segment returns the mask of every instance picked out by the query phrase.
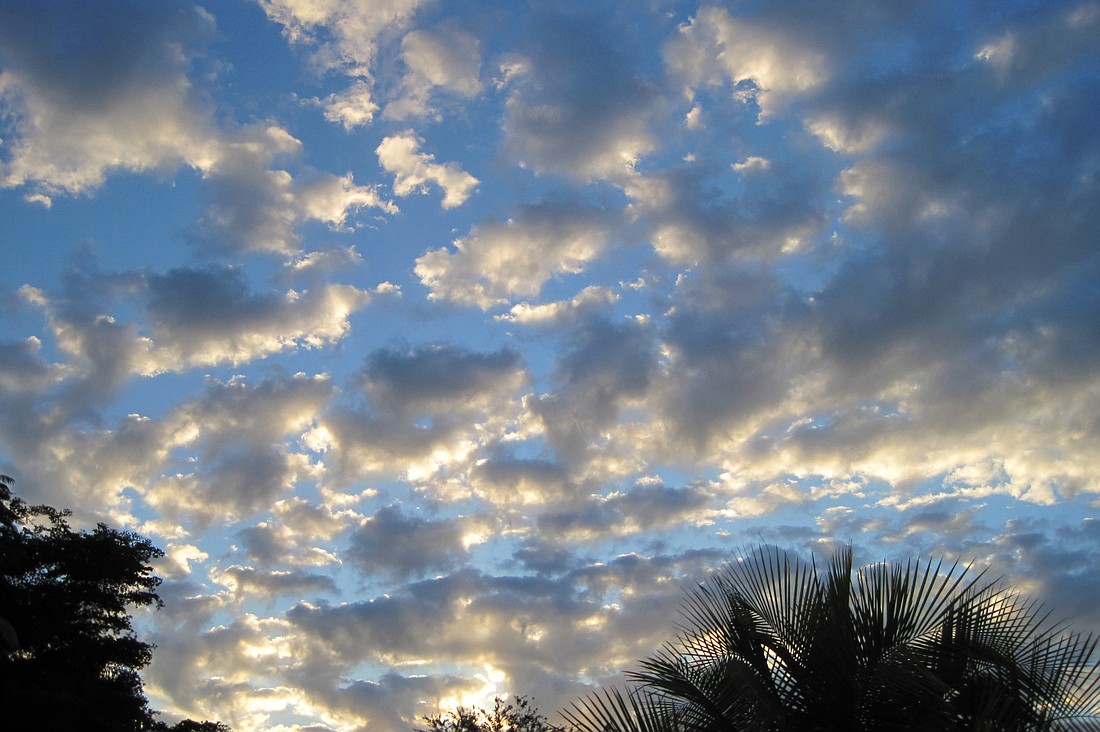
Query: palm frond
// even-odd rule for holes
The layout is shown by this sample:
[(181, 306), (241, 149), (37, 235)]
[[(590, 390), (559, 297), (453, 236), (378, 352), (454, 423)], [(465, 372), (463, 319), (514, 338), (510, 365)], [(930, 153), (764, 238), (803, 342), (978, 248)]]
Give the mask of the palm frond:
[(676, 637), (627, 676), (635, 686), (627, 695), (613, 689), (588, 698), (564, 714), (580, 732), (702, 732), (793, 729), (894, 730), (962, 729), (1068, 731), (1100, 730), (1100, 670), (1096, 658), (1100, 637), (1071, 633), (1064, 623), (1054, 623), (1038, 601), (1017, 595), (958, 561), (911, 561), (898, 565), (877, 564), (854, 570), (851, 548), (837, 552), (825, 568), (770, 547), (744, 553), (687, 593)]

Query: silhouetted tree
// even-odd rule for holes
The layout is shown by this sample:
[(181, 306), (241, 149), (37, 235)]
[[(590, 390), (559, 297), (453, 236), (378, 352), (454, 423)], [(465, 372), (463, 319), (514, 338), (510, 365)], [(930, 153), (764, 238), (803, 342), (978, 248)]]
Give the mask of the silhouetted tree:
[(1051, 624), (1037, 603), (957, 566), (937, 563), (876, 564), (853, 571), (851, 549), (838, 552), (824, 572), (813, 562), (803, 563), (777, 550), (762, 549), (728, 565), (690, 593), (682, 613), (687, 622), (676, 638), (629, 675), (635, 685), (625, 694), (614, 689), (586, 698), (565, 712), (566, 718), (583, 732), (662, 732), (826, 730), (1100, 730), (1100, 679), (1094, 655), (1098, 639), (1070, 632), (1063, 624)]
[(230, 732), (230, 728), (222, 723), (209, 721), (199, 722), (190, 719), (186, 719), (170, 727), (162, 723), (155, 727), (156, 732)]
[(120, 732), (169, 728), (154, 719), (145, 699), (138, 671), (151, 661), (152, 646), (137, 639), (128, 610), (135, 607), (162, 606), (156, 590), (161, 580), (153, 574), (150, 562), (164, 553), (143, 537), (100, 524), (92, 531), (74, 531), (67, 523), (68, 512), (45, 506), (31, 506), (11, 493), (12, 478), (0, 475), (0, 616), (13, 628), (16, 646), (0, 665), (0, 697), (4, 729), (41, 731)]
[(525, 696), (516, 696), (511, 703), (499, 697), (494, 698), (494, 706), (492, 710), (487, 710), (476, 707), (459, 707), (454, 711), (423, 717), (427, 727), (417, 732), (561, 732), (560, 728), (550, 725)]

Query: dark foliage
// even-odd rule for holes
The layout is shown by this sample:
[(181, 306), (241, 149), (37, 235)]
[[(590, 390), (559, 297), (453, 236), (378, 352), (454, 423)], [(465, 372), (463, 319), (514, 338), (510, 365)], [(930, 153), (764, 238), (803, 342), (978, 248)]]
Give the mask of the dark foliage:
[(683, 613), (687, 622), (676, 639), (630, 674), (636, 685), (626, 694), (613, 690), (585, 699), (564, 714), (582, 732), (672, 732), (831, 730), (966, 730), (997, 731), (1100, 730), (1100, 678), (1095, 657), (1097, 638), (1071, 632), (1063, 625), (1050, 622), (1037, 604), (956, 565), (937, 563), (878, 564), (854, 570), (850, 550), (838, 552), (826, 570), (767, 548), (728, 565), (689, 595)]
[(12, 633), (0, 663), (0, 696), (6, 729), (50, 731), (119, 732), (174, 729), (183, 732), (224, 732), (225, 727), (188, 720), (170, 728), (158, 721), (148, 707), (138, 672), (151, 661), (152, 647), (135, 636), (129, 612), (132, 607), (162, 606), (156, 590), (161, 580), (153, 574), (150, 562), (164, 554), (146, 538), (100, 524), (93, 531), (74, 531), (67, 523), (68, 512), (45, 506), (31, 506), (11, 493), (12, 478), (0, 475), (0, 618)]
[(516, 696), (510, 703), (499, 697), (494, 699), (494, 706), (492, 710), (486, 710), (475, 707), (460, 707), (455, 711), (423, 717), (426, 727), (417, 732), (561, 732), (560, 728), (550, 725), (545, 717), (540, 714), (526, 696)]
[(209, 721), (199, 722), (188, 719), (180, 722), (170, 727), (162, 723), (158, 723), (153, 729), (157, 732), (230, 732), (230, 728), (222, 723)]

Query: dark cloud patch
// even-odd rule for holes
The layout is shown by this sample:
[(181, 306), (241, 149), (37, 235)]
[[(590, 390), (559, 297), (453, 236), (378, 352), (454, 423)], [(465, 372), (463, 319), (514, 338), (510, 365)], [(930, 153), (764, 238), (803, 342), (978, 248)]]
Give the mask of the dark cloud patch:
[(704, 455), (734, 430), (744, 429), (784, 400), (799, 380), (811, 381), (817, 364), (812, 339), (806, 338), (806, 329), (801, 320), (806, 307), (798, 300), (788, 295), (771, 276), (735, 270), (707, 274), (682, 282), (679, 304), (669, 317), (664, 339), (670, 354), (670, 362), (659, 393), (662, 413), (671, 421), (671, 436), (675, 443)]
[(355, 681), (344, 687), (330, 690), (316, 689), (316, 693), (335, 709), (351, 713), (369, 721), (369, 725), (393, 729), (406, 728), (421, 723), (420, 717), (403, 716), (402, 712), (414, 709), (430, 714), (438, 713), (426, 700), (438, 700), (445, 696), (449, 690), (465, 686), (458, 679), (423, 676), (403, 676), (395, 672), (388, 672), (376, 681)]
[(585, 179), (611, 177), (626, 173), (636, 159), (655, 144), (647, 123), (658, 96), (650, 81), (639, 75), (633, 65), (635, 58), (625, 54), (621, 45), (610, 40), (627, 35), (606, 26), (608, 18), (591, 14), (572, 15), (566, 10), (553, 14), (545, 13), (532, 21), (531, 47), (523, 50), (530, 56), (514, 61), (515, 89), (509, 99), (504, 124), (511, 152), (521, 163), (537, 169)]
[[(530, 676), (542, 668), (562, 690), (576, 688), (551, 671), (564, 659), (589, 670), (591, 676), (608, 678), (619, 673), (623, 667), (658, 644), (661, 635), (670, 629), (673, 610), (681, 598), (683, 577), (699, 571), (699, 564), (720, 555), (702, 551), (648, 558), (627, 555), (605, 564), (586, 565), (561, 578), (506, 576), (489, 576), (468, 568), (440, 578), (408, 584), (400, 591), (368, 601), (341, 605), (299, 604), (287, 612), (287, 620), (318, 643), (311, 651), (318, 659), (331, 654), (334, 663), (347, 666), (374, 658), (390, 665), (428, 656), (441, 663), (488, 664), (514, 675)], [(540, 701), (540, 705), (566, 702), (564, 698)]]
[(615, 421), (630, 402), (644, 397), (657, 370), (656, 347), (653, 331), (646, 323), (632, 320), (615, 323), (598, 316), (567, 333), (571, 348), (556, 361), (555, 375), (560, 385), (555, 392), (541, 396), (531, 409), (544, 421), (549, 442), (557, 452), (560, 461), (567, 466), (581, 465), (584, 454), (600, 430)]
[(424, 519), (408, 515), (398, 506), (388, 506), (379, 510), (351, 532), (345, 559), (366, 575), (382, 574), (402, 579), (419, 577), (432, 572), (451, 569), (458, 565), (467, 554), (463, 542), (463, 522), (459, 519)]
[[(835, 200), (832, 176), (838, 168), (834, 158), (824, 154), (818, 146), (803, 138), (802, 143), (775, 150), (754, 150), (743, 160), (736, 159), (724, 144), (714, 143), (715, 151), (700, 152), (700, 159), (652, 173), (642, 181), (626, 185), (626, 192), (637, 201), (638, 210), (649, 229), (653, 248), (664, 259), (676, 265), (713, 267), (758, 259), (778, 261), (813, 252), (826, 228)], [(797, 138), (805, 135), (797, 131), (791, 134)]]
[(6, 396), (13, 397), (18, 394), (28, 394), (40, 393), (56, 381), (56, 377), (51, 377), (51, 372), (56, 373), (49, 363), (41, 357), (41, 343), (36, 337), (21, 341), (0, 342), (0, 389)]
[(70, 100), (74, 107), (86, 109), (109, 105), (115, 98), (136, 94), (159, 78), (173, 78), (180, 68), (180, 43), (190, 46), (213, 39), (211, 18), (197, 6), (171, 1), (153, 5), (127, 0), (108, 0), (93, 7), (75, 3), (65, 7), (66, 23), (57, 23), (57, 7), (40, 4), (17, 7), (17, 3), (5, 3), (0, 12), (0, 53), (6, 67), (32, 76), (36, 83)]
[(211, 267), (201, 269), (174, 269), (163, 275), (152, 275), (148, 282), (149, 294), (147, 307), (155, 322), (171, 328), (208, 326), (226, 318), (253, 318), (271, 308), (278, 299), (276, 295), (253, 295), (241, 269), (237, 267)]
[(476, 401), (488, 392), (497, 390), (501, 382), (515, 382), (522, 368), (522, 358), (518, 352), (505, 349), (488, 353), (473, 352), (453, 345), (429, 344), (403, 351), (383, 350), (372, 353), (360, 380), (375, 405), (384, 410), (413, 415), (423, 411), (444, 411), (451, 407), (462, 407), (472, 400)]
[(573, 484), (569, 478), (567, 466), (542, 458), (519, 458), (497, 448), (493, 454), (475, 464), (470, 475), (471, 484), (479, 494), (483, 494), (495, 502), (530, 504), (548, 503), (562, 498), (571, 493)]
[(421, 481), (438, 471), (464, 464), (476, 448), (485, 443), (513, 418), (519, 406), (519, 390), (528, 377), (518, 354), (510, 349), (481, 353), (445, 344), (431, 344), (405, 350), (381, 349), (369, 356), (366, 367), (351, 378), (354, 404), (335, 407), (323, 417), (323, 428), (332, 439), (334, 476), (338, 481), (351, 480), (357, 475), (381, 473), (404, 474), (411, 480)]
[(250, 596), (269, 598), (291, 595), (297, 596), (336, 593), (337, 589), (334, 580), (329, 576), (297, 570), (275, 570), (263, 571), (247, 566), (233, 565), (213, 573), (216, 581), (227, 586), (239, 598)]
[(710, 499), (710, 494), (698, 487), (674, 488), (655, 481), (640, 481), (620, 492), (615, 492), (605, 496), (596, 496), (568, 511), (552, 510), (538, 517), (537, 526), (541, 533), (551, 536), (566, 536), (591, 541), (607, 536), (630, 535), (673, 527), (677, 528), (699, 521), (704, 515), (703, 511)]
[(240, 378), (225, 382), (209, 381), (202, 395), (178, 406), (161, 427), (171, 444), (162, 449), (175, 448), (180, 470), (151, 484), (146, 499), (171, 517), (189, 516), (204, 526), (213, 521), (242, 520), (273, 504), (286, 493), (309, 468), (308, 459), (285, 443), (287, 433), (301, 433), (332, 395), (333, 387), (326, 379), (297, 376), (266, 379), (254, 385)]
[(292, 483), (288, 479), (291, 469), (286, 453), (280, 449), (258, 446), (240, 446), (236, 448), (219, 446), (209, 457), (206, 467), (209, 472), (202, 489), (206, 499), (230, 512), (234, 516), (245, 516), (267, 505), (291, 487)]
[(266, 565), (274, 564), (282, 559), (285, 555), (287, 547), (283, 539), (276, 528), (266, 522), (241, 529), (237, 534), (243, 544), (246, 555), (251, 560)]
[(321, 423), (333, 440), (334, 446), (326, 462), (332, 469), (331, 479), (338, 485), (349, 485), (365, 476), (399, 474), (424, 461), (429, 461), (434, 451), (443, 447), (458, 434), (461, 426), (443, 415), (432, 419), (430, 424), (418, 424), (411, 420), (399, 420), (390, 415), (383, 417), (355, 409), (340, 407), (326, 412)]
[(536, 538), (526, 542), (513, 552), (512, 558), (518, 562), (524, 569), (540, 575), (547, 575), (562, 574), (572, 569), (577, 561), (573, 553), (555, 544)]

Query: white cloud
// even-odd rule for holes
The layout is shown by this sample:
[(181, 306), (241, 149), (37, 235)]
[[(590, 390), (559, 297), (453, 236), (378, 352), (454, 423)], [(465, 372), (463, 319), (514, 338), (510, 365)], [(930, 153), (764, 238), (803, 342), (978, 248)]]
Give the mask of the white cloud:
[(732, 164), (732, 169), (738, 172), (750, 172), (760, 170), (768, 170), (771, 166), (770, 161), (765, 158), (758, 156), (750, 156), (740, 162)]
[(357, 127), (370, 124), (379, 108), (373, 100), (370, 86), (362, 80), (358, 80), (344, 90), (332, 93), (321, 102), (324, 112), (324, 116), (328, 121), (341, 123), (346, 130), (350, 131)]
[(200, 397), (182, 403), (156, 425), (163, 441), (163, 454), (173, 451), (173, 463), (163, 465), (164, 474), (140, 489), (146, 502), (168, 518), (186, 516), (203, 527), (215, 521), (242, 521), (258, 511), (268, 509), (298, 482), (319, 477), (308, 456), (294, 451), (286, 442), (289, 435), (299, 435), (316, 419), (333, 395), (333, 387), (326, 378), (300, 375), (251, 385), (241, 378), (225, 382), (210, 381)]
[(465, 99), (475, 98), (483, 88), (479, 77), (481, 61), (478, 40), (466, 32), (455, 30), (439, 33), (415, 30), (405, 35), (401, 44), (401, 56), (408, 70), (402, 82), (401, 96), (387, 104), (383, 114), (387, 118), (400, 120), (412, 117), (429, 116), (440, 117), (432, 105), (431, 95), (440, 91)]
[(165, 555), (158, 565), (158, 574), (170, 580), (185, 578), (192, 573), (192, 563), (201, 563), (210, 557), (207, 553), (193, 544), (169, 544), (165, 550)]
[(672, 71), (685, 85), (690, 97), (696, 88), (723, 82), (736, 87), (743, 82), (752, 83), (751, 97), (759, 103), (761, 120), (773, 116), (794, 96), (817, 87), (827, 79), (829, 71), (825, 57), (811, 47), (806, 46), (801, 38), (785, 34), (783, 27), (732, 16), (725, 8), (704, 6), (691, 21), (680, 28), (680, 33), (665, 49), (666, 62)]
[(519, 410), (518, 391), (526, 383), (526, 374), (516, 353), (506, 350), (481, 354), (452, 346), (430, 345), (406, 351), (383, 350), (373, 353), (355, 383), (358, 392), (369, 398), (366, 404), (334, 408), (318, 424), (324, 431), (326, 462), (336, 483), (343, 485), (367, 475), (399, 475), (413, 484), (428, 484), (442, 495), (448, 491), (438, 482), (441, 476), (466, 469), (481, 447), (499, 438), (509, 427)]
[(522, 218), (502, 223), (488, 223), (474, 227), (468, 236), (455, 242), (453, 251), (443, 248), (429, 252), (417, 259), (415, 273), (431, 291), (430, 297), (479, 307), (485, 309), (510, 302), (511, 298), (537, 296), (548, 279), (557, 275), (579, 273), (603, 250), (607, 240), (606, 224), (596, 212), (580, 209), (544, 207), (532, 207), (525, 210)]
[[(138, 273), (110, 276), (89, 272), (79, 281), (84, 290), (54, 300), (30, 287), (22, 290), (23, 297), (45, 311), (59, 347), (89, 379), (123, 378), (127, 375), (147, 376), (222, 363), (239, 364), (289, 350), (319, 348), (343, 339), (350, 329), (349, 316), (370, 302), (370, 293), (348, 285), (326, 284), (315, 290), (253, 294), (237, 268), (176, 269), (163, 275)], [(128, 281), (127, 295), (136, 295), (143, 303), (149, 323), (119, 323), (109, 312), (117, 305), (114, 282)]]
[(365, 207), (376, 208), (388, 213), (397, 213), (397, 206), (379, 196), (378, 186), (357, 186), (350, 172), (344, 176), (308, 171), (296, 178), (288, 171), (275, 167), (276, 158), (299, 154), (302, 144), (281, 128), (268, 126), (240, 130), (240, 138), (224, 146), (224, 154), (207, 176), (211, 202), (204, 217), (190, 232), (191, 240), (204, 250), (237, 252), (256, 251), (289, 255), (299, 252), (298, 226), (309, 221), (320, 221), (336, 231), (345, 228), (349, 215)]
[(372, 67), (375, 63), (380, 41), (387, 35), (404, 27), (414, 15), (422, 0), (257, 0), (271, 20), (283, 26), (284, 33), (291, 43), (313, 48), (313, 61), (321, 71), (337, 71), (353, 80), (347, 89), (330, 95), (321, 102), (326, 120), (340, 123), (348, 130), (371, 123), (378, 106), (373, 99), (373, 82)]
[(559, 324), (589, 309), (605, 307), (618, 300), (619, 296), (609, 287), (593, 285), (586, 287), (570, 300), (533, 305), (527, 302), (518, 303), (511, 308), (508, 313), (494, 316), (498, 320), (530, 325)]
[[(136, 17), (127, 3), (111, 3), (93, 8), (70, 8), (65, 26), (88, 28), (80, 43), (62, 43), (53, 9), (36, 6), (5, 14), (4, 31), (0, 31), (4, 68), (0, 75), (0, 110), (13, 124), (5, 142), (7, 154), (0, 168), (0, 185), (6, 187), (35, 186), (30, 198), (44, 202), (56, 194), (85, 194), (99, 186), (114, 171), (171, 171), (183, 164), (208, 172), (221, 156), (221, 142), (211, 122), (208, 103), (187, 77), (188, 59), (213, 36), (214, 19), (200, 8), (162, 7)], [(130, 44), (123, 39), (135, 34), (154, 39), (154, 31), (165, 40)]]
[[(172, 172), (186, 166), (202, 173), (212, 204), (191, 234), (192, 240), (214, 251), (262, 251), (286, 254), (296, 250), (298, 225), (314, 219), (338, 228), (357, 210), (370, 206), (393, 214), (397, 208), (379, 197), (376, 187), (355, 185), (349, 172), (344, 177), (307, 172), (302, 181), (275, 165), (275, 160), (298, 156), (302, 144), (278, 124), (260, 122), (232, 128), (215, 121), (210, 98), (189, 76), (189, 64), (202, 55), (194, 49), (213, 38), (214, 19), (203, 10), (169, 6), (137, 13), (125, 2), (81, 10), (66, 20), (66, 26), (86, 29), (85, 42), (72, 44), (54, 37), (62, 32), (44, 7), (6, 21), (2, 42), (5, 66), (0, 75), (0, 112), (11, 120), (6, 159), (0, 164), (0, 187), (30, 187), (25, 199), (49, 206), (57, 195), (87, 195), (103, 185), (108, 176), (120, 172)], [(43, 48), (65, 48), (59, 57), (43, 53)], [(130, 36), (148, 37), (149, 43), (128, 43)]]
[(418, 151), (422, 141), (409, 131), (384, 138), (376, 150), (380, 165), (395, 176), (393, 187), (395, 195), (407, 196), (415, 192), (426, 193), (428, 183), (433, 183), (443, 190), (444, 196), (441, 206), (445, 209), (457, 207), (466, 201), (478, 184), (478, 179), (464, 171), (455, 163), (436, 163), (434, 155)]

